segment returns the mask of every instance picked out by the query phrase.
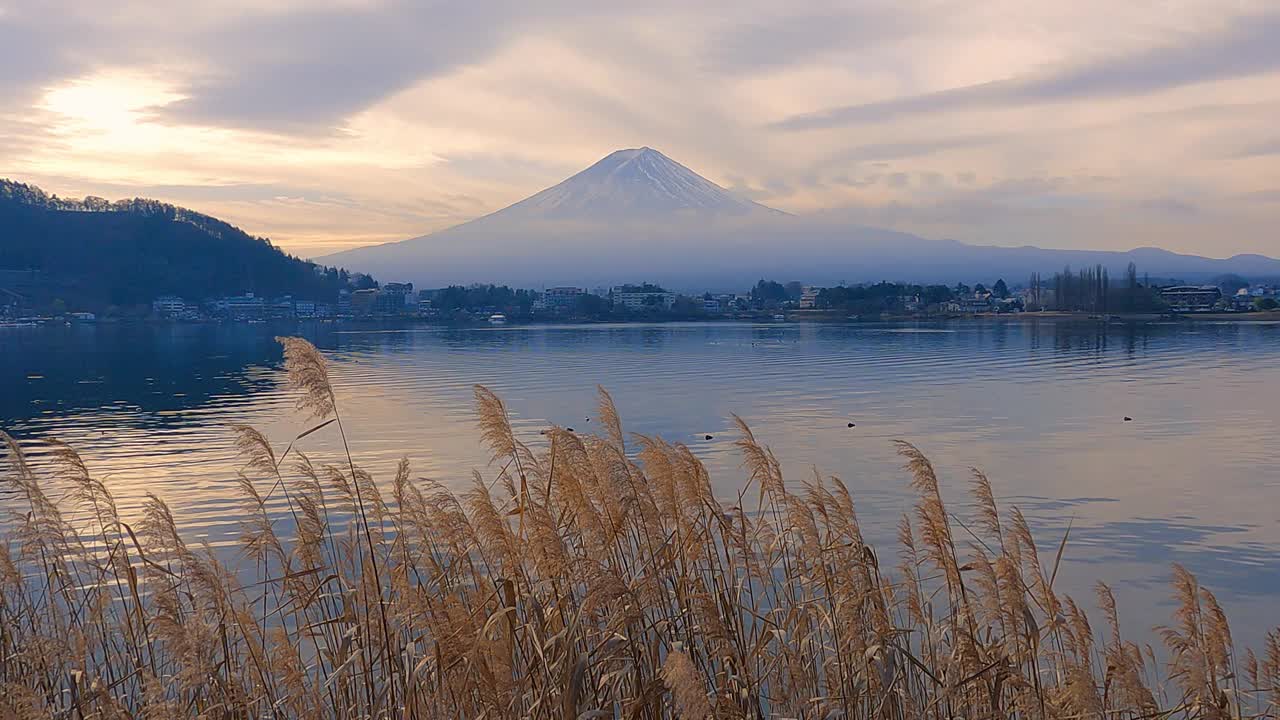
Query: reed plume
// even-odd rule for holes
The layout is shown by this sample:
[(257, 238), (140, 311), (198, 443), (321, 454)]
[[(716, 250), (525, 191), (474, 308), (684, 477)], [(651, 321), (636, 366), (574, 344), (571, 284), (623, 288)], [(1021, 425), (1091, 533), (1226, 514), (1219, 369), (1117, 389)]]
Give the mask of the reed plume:
[[(1094, 601), (1104, 620), (1094, 628), (1085, 605), (1053, 589), (1066, 538), (1051, 566), (1043, 561), (1028, 519), (1015, 508), (1003, 513), (987, 476), (971, 472), (972, 518), (954, 514), (944, 501), (945, 481), (918, 447), (899, 442), (916, 503), (899, 525), (897, 551), (868, 545), (849, 485), (814, 468), (796, 483), (742, 419), (734, 417), (745, 474), (723, 495), (693, 449), (655, 437), (627, 436), (609, 394), (599, 390), (600, 437), (553, 427), (526, 444), (501, 399), (485, 387), (474, 388), (479, 432), (492, 456), (486, 470), (449, 484), (414, 477), (408, 458), (384, 470), (355, 463), (324, 357), (306, 341), (283, 337), (286, 368), (307, 424), (281, 451), (253, 427), (233, 429), (244, 467), (234, 484), (243, 506), (243, 534), (235, 551), (209, 548), (183, 529), (179, 514), (161, 498), (149, 495), (138, 517), (126, 517), (90, 463), (61, 443), (35, 464), (18, 441), (0, 432), (11, 516), (0, 552), (0, 717), (111, 718), (676, 718), (1035, 719), (1276, 718), (1280, 704), (1280, 630), (1269, 632), (1254, 651), (1239, 653), (1219, 599), (1184, 568), (1174, 568), (1175, 614), (1163, 632), (1165, 664), (1124, 634), (1114, 592), (1099, 583)], [(345, 463), (313, 463), (307, 451), (326, 442), (318, 431), (333, 422)]]
[(286, 373), (290, 383), (298, 392), (297, 409), (307, 413), (309, 418), (326, 419), (334, 413), (336, 404), (326, 362), (317, 349), (309, 342), (301, 338), (291, 337), (277, 337), (276, 339), (283, 347)]

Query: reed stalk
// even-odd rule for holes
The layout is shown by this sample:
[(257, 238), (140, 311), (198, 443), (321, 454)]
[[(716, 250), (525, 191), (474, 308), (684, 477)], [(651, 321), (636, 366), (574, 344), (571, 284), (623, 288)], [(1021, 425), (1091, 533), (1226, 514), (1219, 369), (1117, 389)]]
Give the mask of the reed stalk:
[[(536, 450), (515, 433), (501, 399), (482, 386), (475, 389), (479, 429), (494, 461), (458, 491), (414, 477), (407, 459), (381, 484), (352, 455), (324, 358), (305, 340), (286, 338), (286, 368), (310, 424), (280, 454), (253, 428), (235, 428), (245, 463), (237, 487), (245, 507), (240, 551), (233, 558), (191, 544), (164, 500), (152, 496), (136, 523), (121, 517), (108, 483), (65, 444), (46, 457), (52, 468), (34, 468), (20, 443), (1, 432), (11, 517), (0, 553), (0, 717), (25, 718), (844, 718), (898, 720), (921, 718), (1277, 718), (1280, 705), (1280, 628), (1265, 635), (1256, 651), (1239, 653), (1217, 596), (1179, 565), (1172, 570), (1176, 612), (1160, 631), (1166, 663), (1125, 635), (1112, 588), (1099, 584), (1093, 601), (1104, 620), (1096, 633), (1083, 604), (1053, 588), (1068, 539), (1063, 537), (1050, 567), (1021, 511), (1001, 511), (987, 476), (973, 471), (971, 519), (952, 514), (933, 465), (914, 445), (898, 444), (917, 503), (900, 525), (899, 570), (889, 571), (863, 536), (853, 496), (842, 481), (815, 471), (793, 482), (770, 450), (737, 418), (745, 474), (735, 498), (717, 497), (706, 469), (688, 447), (650, 437), (628, 437), (608, 394), (600, 390), (600, 436), (551, 427)], [(340, 464), (315, 466), (303, 448), (322, 445), (335, 438)], [(279, 492), (294, 530), (284, 534), (270, 500)]]

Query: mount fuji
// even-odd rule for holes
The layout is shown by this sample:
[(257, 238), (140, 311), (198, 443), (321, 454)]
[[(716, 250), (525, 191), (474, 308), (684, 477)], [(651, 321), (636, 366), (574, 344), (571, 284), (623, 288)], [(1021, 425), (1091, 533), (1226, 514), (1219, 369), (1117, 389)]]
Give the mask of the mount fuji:
[(488, 282), (530, 287), (561, 285), (592, 286), (651, 280), (680, 290), (739, 289), (762, 277), (830, 284), (888, 279), (921, 282), (993, 281), (998, 277), (1021, 279), (1033, 272), (1051, 273), (1066, 266), (1104, 265), (1117, 277), (1130, 261), (1152, 276), (1197, 280), (1228, 273), (1257, 277), (1280, 277), (1280, 261), (1255, 254), (1216, 259), (1146, 248), (1121, 252), (970, 245), (950, 240), (930, 240), (906, 233), (839, 222), (837, 213), (802, 218), (764, 206), (722, 187), (650, 147), (618, 150), (564, 181), (494, 213), (426, 236), (327, 255), (316, 262), (368, 273), (383, 281), (411, 281), (422, 287)]
[(697, 174), (654, 149), (644, 148), (617, 150), (574, 176), (491, 215), (487, 219), (631, 220), (650, 220), (660, 216), (741, 216), (755, 214), (785, 214), (738, 196)]

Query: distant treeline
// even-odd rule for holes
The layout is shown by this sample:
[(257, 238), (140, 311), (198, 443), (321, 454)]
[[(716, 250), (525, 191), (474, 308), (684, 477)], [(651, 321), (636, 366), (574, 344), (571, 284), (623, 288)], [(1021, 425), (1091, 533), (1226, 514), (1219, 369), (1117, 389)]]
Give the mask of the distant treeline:
[[(1147, 278), (1139, 279), (1136, 266), (1130, 262), (1123, 278), (1118, 281), (1113, 280), (1105, 267), (1099, 265), (1074, 271), (1069, 267), (1047, 279), (1036, 273), (1031, 276), (1026, 286), (1017, 289), (1026, 310), (1044, 309), (1091, 312), (1155, 312), (1165, 308), (1157, 287)], [(1000, 279), (989, 288), (980, 283), (971, 286), (959, 282), (954, 286), (883, 282), (871, 284), (825, 288), (818, 291), (815, 304), (818, 309), (830, 309), (860, 313), (888, 313), (938, 308), (949, 302), (969, 298), (989, 297), (999, 301), (1016, 295), (1004, 280)], [(798, 299), (799, 295), (798, 283), (782, 284), (761, 280), (751, 296), (774, 300)], [(783, 294), (778, 291), (794, 285), (797, 290)]]
[(821, 309), (837, 309), (850, 312), (865, 313), (898, 312), (906, 310), (908, 303), (918, 302), (925, 306), (943, 303), (956, 297), (960, 291), (943, 285), (930, 285), (926, 286), (900, 283), (881, 282), (872, 285), (852, 286), (842, 286), (822, 289), (817, 295), (816, 306)]
[[(515, 316), (537, 315), (536, 301), (544, 298), (544, 293), (529, 289), (514, 289), (505, 285), (474, 284), (466, 286), (456, 285), (434, 290), (425, 290), (420, 297), (430, 301), (432, 309), (443, 313), (473, 312), (500, 312)], [(694, 317), (701, 312), (700, 302), (690, 297), (679, 297), (672, 308), (657, 307), (642, 309), (630, 309), (615, 304), (606, 296), (584, 292), (575, 297), (569, 306), (543, 307), (542, 312), (552, 315), (591, 320), (629, 319), (637, 316)], [(669, 292), (657, 284), (644, 283), (620, 285), (615, 290), (630, 293), (664, 293)]]
[(513, 289), (505, 285), (477, 284), (469, 286), (451, 286), (435, 291), (431, 298), (432, 306), (443, 311), (491, 309), (512, 313), (526, 314), (530, 312), (537, 295), (535, 291), (524, 289)]
[(177, 295), (190, 301), (249, 292), (264, 296), (292, 295), (298, 298), (333, 301), (341, 288), (367, 285), (369, 281), (340, 269), (324, 267), (288, 255), (264, 238), (251, 236), (235, 226), (212, 217), (154, 200), (138, 199), (113, 202), (93, 197), (77, 200), (60, 199), (30, 185), (0, 179), (0, 224), (4, 238), (0, 245), (0, 270), (36, 270), (34, 284), (15, 290), (29, 296), (33, 306), (57, 301), (71, 309), (103, 310), (148, 304), (159, 295)]
[[(1014, 298), (1015, 308), (1102, 312), (1140, 312), (1161, 310), (1163, 304), (1149, 280), (1138, 281), (1136, 268), (1131, 266), (1122, 282), (1112, 282), (1104, 268), (1092, 267), (1076, 272), (1067, 269), (1046, 280), (1037, 274), (1014, 292), (1003, 278), (991, 285), (958, 283), (954, 286), (887, 282), (811, 289), (813, 308), (859, 314), (942, 312), (950, 302), (968, 299), (988, 299), (994, 308), (999, 301)], [(515, 289), (502, 285), (477, 284), (468, 286), (452, 286), (426, 293), (435, 308), (444, 312), (467, 311), (499, 311), (520, 316), (534, 313), (542, 293), (535, 290)], [(612, 304), (609, 298), (587, 292), (577, 297), (571, 306), (556, 308), (555, 313), (587, 319), (614, 319), (648, 313), (691, 318), (705, 313), (701, 302), (724, 297), (708, 293), (700, 297), (678, 296), (671, 309), (631, 310)], [(781, 282), (763, 278), (731, 306), (720, 310), (771, 311), (798, 306), (806, 289), (799, 281)], [(645, 283), (618, 287), (623, 292), (666, 293), (659, 285)]]
[(1150, 312), (1162, 310), (1165, 306), (1158, 293), (1158, 289), (1152, 286), (1149, 277), (1139, 281), (1136, 265), (1132, 262), (1127, 265), (1125, 277), (1118, 282), (1112, 281), (1106, 268), (1101, 265), (1082, 269), (1074, 273), (1069, 266), (1056, 274), (1046, 283), (1038, 273), (1032, 275), (1029, 285), (1034, 304), (1055, 310), (1097, 312)]

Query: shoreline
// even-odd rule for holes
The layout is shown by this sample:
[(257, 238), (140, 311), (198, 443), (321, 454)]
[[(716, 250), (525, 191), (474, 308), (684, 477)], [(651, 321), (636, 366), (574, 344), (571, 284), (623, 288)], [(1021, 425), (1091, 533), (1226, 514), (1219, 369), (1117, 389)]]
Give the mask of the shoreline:
[(1064, 322), (1109, 324), (1156, 324), (1210, 322), (1270, 323), (1280, 321), (1280, 310), (1243, 313), (1092, 313), (1051, 311), (954, 315), (883, 315), (872, 317), (859, 317), (836, 311), (814, 310), (794, 310), (785, 313), (786, 320), (776, 320), (771, 312), (752, 316), (613, 318), (600, 320), (575, 318), (512, 318), (502, 325), (490, 325), (482, 321), (466, 322), (450, 322), (418, 317), (350, 318), (268, 318), (257, 320), (234, 320), (220, 319), (176, 320), (149, 318), (103, 318), (90, 321), (68, 321), (49, 318), (25, 319), (0, 323), (0, 328), (12, 329), (37, 327), (115, 325), (155, 325), (159, 326), (319, 324), (351, 326), (416, 325), (456, 328), (545, 326), (550, 325), (618, 325), (747, 323), (772, 325), (811, 324), (873, 325), (884, 323), (1027, 322)]

